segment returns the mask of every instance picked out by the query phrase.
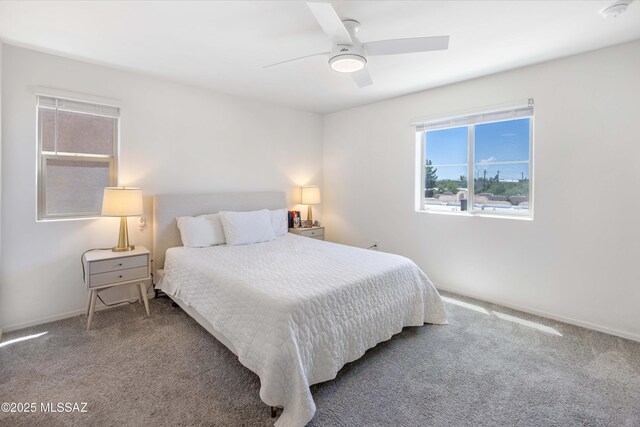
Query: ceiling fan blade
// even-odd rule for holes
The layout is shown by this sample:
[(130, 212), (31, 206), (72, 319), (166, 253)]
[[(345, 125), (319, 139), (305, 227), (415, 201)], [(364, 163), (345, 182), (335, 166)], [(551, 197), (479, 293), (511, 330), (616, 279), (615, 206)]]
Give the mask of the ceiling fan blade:
[(346, 44), (350, 45), (353, 43), (352, 38), (331, 4), (322, 2), (318, 2), (308, 1), (307, 5), (325, 33), (330, 37), (334, 44)]
[(431, 51), (448, 49), (449, 40), (449, 36), (437, 36), (433, 37), (424, 37), (400, 39), (384, 40), (364, 43), (363, 46), (369, 55), (388, 55)]
[(307, 58), (324, 55), (329, 55), (330, 52), (320, 52), (322, 53), (317, 53), (300, 57), (295, 58), (275, 63), (264, 66), (261, 68), (268, 68), (279, 65), (295, 61), (301, 60)]
[(351, 73), (351, 77), (358, 87), (362, 88), (373, 84), (373, 82), (367, 68), (366, 67), (358, 71)]

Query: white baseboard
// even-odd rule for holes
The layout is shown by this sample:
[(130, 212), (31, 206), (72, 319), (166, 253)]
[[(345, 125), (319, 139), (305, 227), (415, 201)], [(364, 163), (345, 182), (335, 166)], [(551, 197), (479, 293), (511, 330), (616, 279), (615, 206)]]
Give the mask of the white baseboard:
[[(80, 309), (58, 314), (20, 323), (4, 326), (0, 331), (0, 338), (1, 340), (2, 331), (9, 332), (30, 327), (77, 316), (82, 314), (86, 314), (87, 307)], [(114, 305), (106, 306), (97, 301), (95, 310), (99, 311), (120, 306), (128, 303), (129, 299), (125, 299), (111, 303)], [(153, 289), (148, 295), (149, 300), (154, 298)]]
[(635, 341), (640, 342), (640, 334), (620, 330), (572, 318), (543, 311), (533, 308), (519, 305), (495, 299), (487, 298), (481, 295), (462, 291), (444, 286), (437, 286), (437, 289), (453, 293), (491, 303), (501, 305), (512, 309), (558, 321), (592, 330), (597, 331)]

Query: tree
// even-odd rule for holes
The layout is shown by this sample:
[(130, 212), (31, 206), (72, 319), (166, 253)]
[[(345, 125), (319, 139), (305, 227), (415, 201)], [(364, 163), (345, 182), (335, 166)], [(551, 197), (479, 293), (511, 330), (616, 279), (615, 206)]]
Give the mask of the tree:
[(460, 183), (459, 181), (451, 179), (443, 179), (436, 182), (437, 193), (441, 194), (447, 192), (454, 193), (452, 194), (457, 194)]
[(433, 189), (435, 186), (438, 179), (437, 173), (437, 169), (432, 166), (432, 160), (426, 160), (425, 169), (425, 197), (433, 197)]

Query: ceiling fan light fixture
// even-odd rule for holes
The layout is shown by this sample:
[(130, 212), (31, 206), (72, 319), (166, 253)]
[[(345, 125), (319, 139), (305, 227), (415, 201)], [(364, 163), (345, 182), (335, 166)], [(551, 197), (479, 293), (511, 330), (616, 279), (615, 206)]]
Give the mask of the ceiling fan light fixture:
[(329, 60), (329, 64), (331, 68), (335, 71), (345, 73), (350, 73), (358, 71), (364, 68), (367, 62), (366, 58), (360, 55), (354, 54), (341, 54), (333, 57)]

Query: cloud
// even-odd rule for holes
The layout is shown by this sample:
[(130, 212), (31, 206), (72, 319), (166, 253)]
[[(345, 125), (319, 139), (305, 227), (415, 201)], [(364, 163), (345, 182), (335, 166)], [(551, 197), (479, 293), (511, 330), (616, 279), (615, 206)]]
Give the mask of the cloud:
[(497, 161), (496, 157), (492, 156), (487, 159), (484, 159), (477, 163), (480, 164), (484, 164), (491, 163)]

